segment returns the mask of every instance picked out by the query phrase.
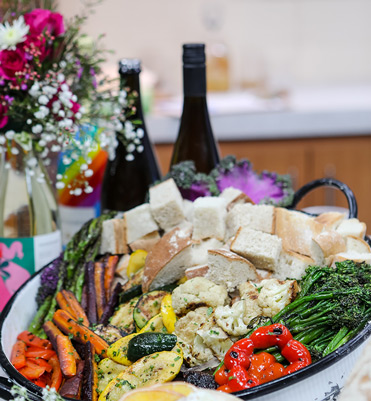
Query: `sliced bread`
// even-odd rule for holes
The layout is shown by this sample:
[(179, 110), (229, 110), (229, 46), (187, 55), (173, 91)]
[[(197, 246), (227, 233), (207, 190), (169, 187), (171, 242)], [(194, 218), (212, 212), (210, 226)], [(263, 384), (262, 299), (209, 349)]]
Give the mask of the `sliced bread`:
[(347, 236), (346, 238), (345, 236), (346, 246), (346, 250), (347, 252), (366, 253), (371, 253), (371, 249), (369, 244), (364, 240), (358, 237), (352, 236)]
[(339, 225), (346, 217), (347, 216), (343, 213), (332, 211), (334, 212), (328, 212), (322, 213), (319, 215), (315, 217), (315, 222), (316, 221), (324, 226), (326, 230), (332, 230), (336, 229)]
[(353, 236), (358, 237), (363, 239), (366, 233), (366, 225), (364, 222), (360, 222), (357, 218), (353, 218), (349, 219), (346, 219), (342, 221), (336, 229), (337, 232), (343, 236)]
[(322, 232), (312, 239), (318, 244), (322, 251), (325, 258), (329, 257), (331, 255), (346, 251), (347, 248), (345, 239), (335, 230), (331, 230)]
[(158, 231), (154, 231), (154, 232), (148, 234), (134, 241), (129, 244), (130, 248), (133, 252), (139, 249), (145, 250), (145, 251), (149, 252), (160, 239), (160, 235)]
[(211, 238), (215, 238), (221, 241), (224, 239), (225, 233), (226, 202), (225, 199), (217, 197), (199, 197), (194, 202), (194, 209), (193, 224), (194, 228), (193, 233), (193, 239), (197, 240)]
[(176, 228), (167, 233), (159, 240), (148, 254), (146, 259), (142, 282), (143, 293), (144, 292), (170, 284), (178, 280), (184, 276), (185, 269), (190, 266), (191, 256), (191, 231)]
[(111, 254), (123, 254), (128, 253), (129, 250), (127, 245), (126, 232), (126, 227), (124, 219), (115, 218), (104, 221), (102, 225), (101, 241), (100, 250), (100, 254), (110, 253)]
[(219, 248), (223, 246), (223, 242), (222, 242), (215, 238), (208, 238), (210, 239), (195, 241), (192, 245), (191, 254), (191, 266), (202, 265), (207, 264), (208, 260), (208, 250), (215, 249)]
[(255, 230), (245, 227), (241, 227), (238, 231), (230, 247), (231, 251), (236, 253), (244, 257), (254, 264), (256, 268), (272, 271), (276, 271), (278, 264), (280, 255), (282, 248), (282, 242), (280, 238), (275, 235), (273, 235)]
[(230, 292), (237, 288), (241, 281), (257, 280), (258, 276), (254, 265), (246, 259), (233, 252), (223, 249), (212, 249), (208, 251), (208, 266), (209, 268), (205, 276), (208, 279), (218, 284), (225, 284)]
[(151, 213), (149, 203), (144, 203), (124, 213), (123, 217), (125, 221), (126, 225), (127, 235), (127, 240), (129, 244), (148, 234), (152, 233), (158, 230), (159, 228), (157, 224), (153, 218)]
[(299, 279), (303, 277), (308, 266), (316, 264), (312, 258), (292, 251), (283, 250), (280, 256), (279, 266), (272, 276), (280, 280), (293, 279)]
[(154, 186), (149, 189), (150, 202), (149, 202), (151, 211), (153, 217), (162, 229), (168, 229), (175, 226), (181, 222), (185, 217), (183, 209), (183, 199), (179, 190), (174, 180), (172, 178)]
[(195, 277), (204, 277), (207, 273), (209, 268), (207, 264), (203, 265), (199, 265), (190, 267), (185, 270), (185, 276), (187, 279), (191, 279)]
[(313, 258), (316, 263), (323, 263), (324, 258), (320, 247), (312, 240), (323, 231), (324, 226), (313, 218), (301, 212), (289, 210), (282, 208), (276, 208), (276, 217), (275, 234), (282, 239), (282, 244), (284, 249), (305, 255)]
[(226, 222), (226, 238), (230, 238), (235, 235), (240, 227), (246, 227), (272, 234), (274, 231), (274, 224), (275, 208), (270, 205), (256, 205), (249, 203), (242, 204), (237, 204), (227, 213)]

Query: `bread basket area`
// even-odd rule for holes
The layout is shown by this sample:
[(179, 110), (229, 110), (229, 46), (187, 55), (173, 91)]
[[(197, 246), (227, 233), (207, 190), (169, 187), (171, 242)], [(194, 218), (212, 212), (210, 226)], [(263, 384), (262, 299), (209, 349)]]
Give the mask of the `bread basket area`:
[[(55, 329), (48, 337), (58, 355), (63, 351), (58, 341), (68, 338), (78, 352), (83, 348), (85, 353), (93, 343), (91, 361), (98, 374), (95, 400), (129, 400), (131, 391), (166, 382), (200, 385), (202, 375), (210, 390), (222, 386), (213, 372), (227, 366), (228, 356), (237, 341), (252, 337), (261, 328), (286, 324), (292, 332), (283, 346), (279, 340), (270, 352), (282, 366), (281, 374), (268, 381), (263, 378), (250, 387), (231, 392), (243, 400), (292, 400), (309, 401), (336, 400), (361, 355), (371, 331), (370, 320), (359, 321), (357, 327), (342, 332), (325, 321), (334, 318), (332, 310), (336, 310), (342, 323), (339, 306), (331, 303), (334, 281), (342, 279), (341, 272), (355, 272), (358, 280), (371, 263), (371, 250), (366, 225), (357, 219), (357, 205), (354, 195), (347, 185), (335, 180), (322, 179), (311, 182), (296, 192), (289, 207), (279, 207), (268, 204), (255, 204), (239, 190), (227, 188), (217, 197), (201, 197), (192, 202), (183, 199), (172, 178), (150, 188), (149, 201), (120, 215), (108, 216), (100, 220), (98, 262), (87, 262), (81, 271), (87, 278), (87, 288), (75, 297), (66, 285), (57, 291), (56, 304), (49, 320), (44, 317), (41, 324), (47, 334)], [(12, 351), (18, 335), (36, 324), (35, 315), (40, 306), (40, 288), (49, 265), (30, 278), (14, 295), (0, 315), (0, 365), (9, 378), (0, 380), (0, 396), (10, 400), (9, 388), (14, 382), (29, 390), (29, 400), (42, 399), (42, 389), (14, 367)], [(332, 186), (342, 191), (348, 202), (348, 214), (332, 211), (311, 215), (295, 209), (305, 194), (320, 186)], [(303, 342), (311, 352), (310, 362), (291, 371), (287, 370), (293, 363), (283, 349), (293, 340)], [(63, 376), (59, 389), (61, 395), (70, 400), (72, 386), (65, 385), (70, 379), (64, 372), (71, 364), (61, 365)], [(344, 294), (339, 294), (346, 316), (347, 295), (352, 294), (343, 284)], [(300, 312), (290, 312), (290, 307), (296, 303), (305, 305)], [(313, 324), (301, 329), (312, 316), (318, 316)], [(307, 299), (317, 300), (316, 290), (322, 297), (317, 303), (305, 303)], [(161, 341), (161, 346), (155, 345), (154, 333)], [(337, 343), (330, 335), (332, 331), (339, 336)], [(279, 337), (283, 330), (267, 335)], [(236, 378), (229, 375), (226, 386)], [(245, 365), (248, 372), (252, 365), (250, 361)], [(334, 279), (330, 274), (340, 271)], [(87, 393), (81, 387), (79, 395)], [(74, 369), (79, 369), (78, 358)], [(225, 368), (227, 375), (233, 370)], [(358, 291), (354, 283), (354, 294)]]

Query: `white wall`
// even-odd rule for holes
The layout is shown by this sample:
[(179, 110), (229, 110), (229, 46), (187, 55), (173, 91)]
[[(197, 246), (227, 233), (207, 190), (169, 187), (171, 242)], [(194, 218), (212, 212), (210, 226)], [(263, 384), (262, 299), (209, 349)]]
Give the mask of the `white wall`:
[[(107, 47), (115, 50), (116, 54), (110, 57), (107, 69), (116, 72), (116, 61), (121, 57), (139, 57), (147, 67), (159, 74), (161, 87), (174, 93), (181, 92), (181, 46), (183, 42), (202, 41), (209, 43), (212, 39), (223, 40), (229, 48), (232, 77), (235, 87), (244, 79), (249, 80), (260, 74), (265, 74), (272, 85), (277, 86), (296, 84), (342, 84), (371, 82), (371, 0), (105, 0), (96, 9), (96, 13), (90, 17), (84, 29), (95, 38), (100, 33), (107, 34), (104, 41)], [(213, 1), (222, 8), (223, 22), (220, 32), (212, 33), (205, 28), (201, 18), (203, 7)], [(60, 0), (60, 11), (69, 17), (77, 12), (82, 4), (76, 0)]]

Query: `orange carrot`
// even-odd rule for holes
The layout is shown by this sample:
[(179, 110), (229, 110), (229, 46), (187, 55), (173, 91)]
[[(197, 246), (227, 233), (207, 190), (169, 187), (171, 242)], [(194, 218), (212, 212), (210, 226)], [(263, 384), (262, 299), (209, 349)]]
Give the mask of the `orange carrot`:
[(51, 377), (49, 385), (51, 388), (55, 388), (56, 391), (58, 391), (62, 383), (63, 377), (62, 371), (61, 370), (59, 361), (57, 355), (52, 356), (49, 361), (53, 368)]
[(89, 321), (85, 312), (76, 298), (74, 294), (70, 291), (66, 290), (61, 291), (64, 297), (70, 306), (74, 311), (74, 315), (73, 313), (72, 316), (75, 316), (77, 321), (79, 321), (87, 327), (90, 325)]
[(95, 350), (100, 356), (105, 357), (108, 346), (107, 342), (97, 335), (92, 331), (86, 327), (77, 323), (69, 313), (63, 310), (59, 309), (54, 313), (53, 318), (54, 323), (58, 326), (60, 330), (66, 334), (71, 334), (74, 340), (81, 343), (85, 344), (89, 341), (94, 345)]
[(44, 367), (46, 372), (50, 373), (52, 370), (52, 366), (45, 360), (41, 358), (35, 359), (37, 358), (27, 358), (26, 361), (26, 366), (30, 362), (39, 366)]
[(34, 346), (47, 349), (52, 349), (52, 345), (49, 340), (39, 338), (30, 332), (28, 331), (24, 331), (18, 335), (16, 339), (23, 341), (29, 346)]
[(118, 261), (118, 255), (112, 255), (108, 257), (108, 258), (105, 271), (104, 284), (106, 296), (107, 301), (108, 301), (111, 295), (112, 288), (112, 284), (114, 279), (114, 275), (116, 270), (116, 268)]
[(96, 264), (95, 262), (94, 274), (94, 278), (96, 298), (97, 312), (98, 320), (99, 320), (103, 313), (104, 308), (106, 303), (106, 296), (104, 287), (105, 269), (102, 262), (97, 262)]
[(47, 321), (42, 326), (45, 333), (51, 342), (53, 346), (53, 349), (56, 350), (57, 348), (57, 337), (58, 335), (62, 335), (62, 332), (56, 327), (52, 321)]
[(60, 292), (62, 291), (58, 292), (56, 296), (56, 300), (57, 302), (59, 307), (64, 310), (71, 314), (73, 317), (73, 318), (77, 319), (77, 317), (74, 310), (71, 306), (67, 300), (64, 296), (62, 292)]
[(29, 362), (26, 362), (26, 366), (18, 370), (25, 377), (30, 380), (39, 378), (45, 372), (45, 368), (32, 363), (32, 362), (27, 361)]
[(63, 335), (59, 335), (57, 338), (57, 352), (60, 365), (63, 375), (67, 377), (72, 377), (76, 375), (76, 360), (74, 356), (74, 349), (70, 340), (67, 336)]
[(26, 351), (25, 355), (27, 359), (28, 358), (40, 358), (48, 360), (57, 353), (53, 350), (45, 349), (37, 347), (29, 347)]
[(47, 380), (44, 376), (43, 374), (42, 376), (36, 379), (33, 379), (32, 382), (38, 386), (44, 388), (45, 388), (47, 384)]
[(11, 354), (11, 362), (15, 368), (19, 370), (19, 369), (23, 368), (26, 364), (26, 354), (25, 356), (26, 350), (26, 344), (22, 341), (17, 341), (13, 346)]

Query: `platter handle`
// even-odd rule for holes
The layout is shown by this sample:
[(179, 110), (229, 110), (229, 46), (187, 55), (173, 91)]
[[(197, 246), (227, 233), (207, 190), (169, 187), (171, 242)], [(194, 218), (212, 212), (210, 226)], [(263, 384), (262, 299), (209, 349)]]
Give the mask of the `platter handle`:
[(287, 207), (290, 209), (294, 209), (297, 205), (303, 198), (306, 194), (319, 187), (325, 186), (332, 187), (339, 189), (345, 196), (347, 200), (349, 209), (349, 218), (357, 218), (358, 213), (358, 209), (356, 199), (354, 194), (352, 190), (347, 185), (340, 181), (332, 178), (322, 178), (310, 182), (306, 184), (296, 191), (294, 195), (293, 200), (290, 206)]
[[(14, 384), (11, 380), (5, 377), (1, 376), (0, 377), (0, 399), (7, 400), (12, 400), (16, 397), (11, 394), (11, 389)], [(28, 393), (28, 399), (31, 401), (42, 401), (42, 398), (35, 395), (29, 392)]]

